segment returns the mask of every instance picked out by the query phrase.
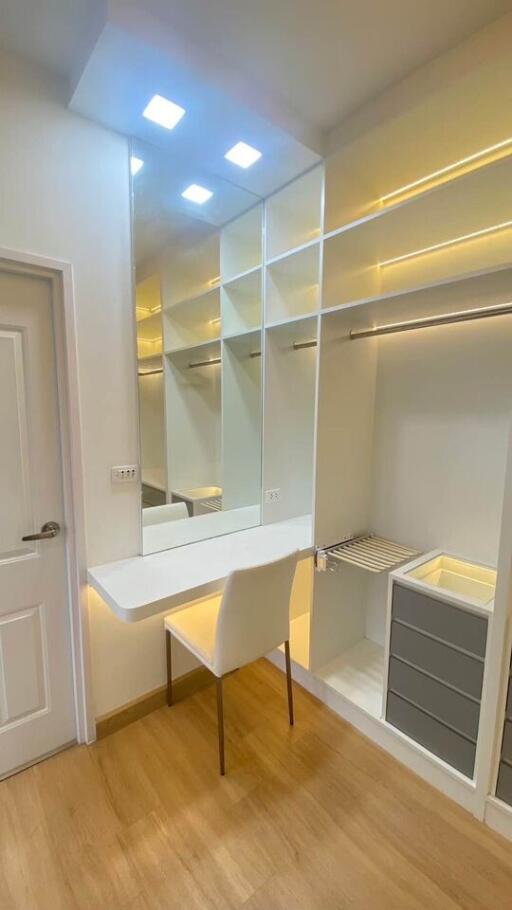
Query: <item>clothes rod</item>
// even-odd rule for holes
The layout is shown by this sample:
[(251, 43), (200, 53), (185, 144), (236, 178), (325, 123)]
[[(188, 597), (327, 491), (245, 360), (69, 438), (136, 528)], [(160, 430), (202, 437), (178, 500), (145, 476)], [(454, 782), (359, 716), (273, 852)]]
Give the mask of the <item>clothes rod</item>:
[(159, 368), (157, 369), (141, 371), (138, 372), (138, 376), (141, 377), (159, 374), (163, 374), (163, 368)]
[(220, 357), (214, 358), (201, 361), (191, 362), (188, 365), (189, 368), (192, 369), (213, 365), (221, 363), (221, 359)]
[(349, 335), (351, 340), (401, 332), (417, 329), (481, 319), (510, 314), (512, 313), (512, 303), (480, 309), (465, 310), (457, 313), (453, 313), (390, 324), (363, 330), (350, 330)]
[(300, 350), (310, 348), (317, 346), (317, 340), (310, 340), (312, 341), (300, 342), (294, 342), (292, 346), (294, 350)]

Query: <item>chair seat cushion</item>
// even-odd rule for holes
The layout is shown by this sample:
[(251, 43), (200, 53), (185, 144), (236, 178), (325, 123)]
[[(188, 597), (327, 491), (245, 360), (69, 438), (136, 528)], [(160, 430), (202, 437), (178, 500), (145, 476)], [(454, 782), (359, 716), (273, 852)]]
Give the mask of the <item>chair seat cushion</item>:
[(215, 637), (218, 615), (223, 594), (219, 593), (201, 600), (181, 610), (172, 613), (165, 617), (165, 627), (209, 669), (213, 671)]

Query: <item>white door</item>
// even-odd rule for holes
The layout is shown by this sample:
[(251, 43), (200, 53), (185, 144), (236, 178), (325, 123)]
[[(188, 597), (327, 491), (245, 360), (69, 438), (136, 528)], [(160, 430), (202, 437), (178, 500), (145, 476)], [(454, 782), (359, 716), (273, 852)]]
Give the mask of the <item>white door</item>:
[[(70, 621), (69, 617), (59, 419), (52, 313), (52, 283), (43, 277), (3, 272), (0, 265), (0, 777), (43, 756), (75, 739), (75, 726)], [(22, 538), (40, 531), (46, 522), (55, 522), (62, 528), (56, 536), (30, 541)]]

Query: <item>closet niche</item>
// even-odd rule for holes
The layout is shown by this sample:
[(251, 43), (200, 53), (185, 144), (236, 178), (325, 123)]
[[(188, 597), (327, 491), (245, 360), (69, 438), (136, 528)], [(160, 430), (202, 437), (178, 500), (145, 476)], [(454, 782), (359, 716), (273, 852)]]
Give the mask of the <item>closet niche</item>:
[(316, 538), (320, 547), (316, 579), (314, 609), (312, 615), (310, 664), (317, 677), (374, 718), (382, 718), (470, 778), (474, 774), (489, 625), (492, 621), (510, 422), (510, 390), (512, 386), (512, 320), (509, 314), (510, 270), (506, 269), (325, 314), (322, 321), (316, 483)]

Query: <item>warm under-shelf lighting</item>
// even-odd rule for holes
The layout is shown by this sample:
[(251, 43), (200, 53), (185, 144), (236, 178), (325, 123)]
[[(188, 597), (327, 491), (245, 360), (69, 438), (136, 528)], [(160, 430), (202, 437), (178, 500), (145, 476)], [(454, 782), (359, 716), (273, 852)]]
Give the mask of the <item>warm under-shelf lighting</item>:
[(393, 334), (418, 329), (481, 319), (512, 314), (512, 301), (504, 304), (455, 312), (394, 323), (361, 330), (350, 330), (349, 338), (353, 340), (388, 334)]
[(214, 287), (219, 284), (221, 280), (221, 276), (220, 275), (213, 278), (208, 281), (208, 285), (213, 288)]
[(377, 265), (382, 268), (403, 262), (410, 259), (451, 247), (456, 244), (487, 235), (491, 233), (499, 231), (512, 226), (512, 221), (509, 221), (495, 225), (464, 235), (404, 254), (390, 259), (378, 262)]
[(213, 326), (221, 323), (221, 317), (217, 317), (209, 320), (209, 324)]
[(416, 180), (404, 185), (389, 193), (381, 196), (381, 202), (388, 203), (395, 200), (399, 197), (413, 193), (414, 190), (419, 190), (429, 184), (434, 183), (443, 177), (450, 174), (454, 171), (476, 162), (485, 157), (508, 147), (510, 147), (512, 153), (512, 136), (500, 142), (480, 150), (470, 155), (460, 159), (446, 166), (428, 174)]

